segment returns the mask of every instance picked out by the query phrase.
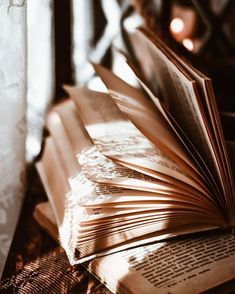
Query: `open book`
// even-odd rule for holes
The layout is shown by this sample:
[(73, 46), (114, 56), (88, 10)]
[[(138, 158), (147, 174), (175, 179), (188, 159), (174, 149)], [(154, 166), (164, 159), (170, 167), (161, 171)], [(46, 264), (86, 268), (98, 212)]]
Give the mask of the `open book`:
[[(166, 242), (162, 241), (150, 245), (142, 246), (95, 259), (88, 263), (83, 265), (114, 293), (133, 293), (137, 294), (170, 293), (218, 293), (229, 293), (235, 290), (235, 235), (224, 232), (218, 234), (211, 232), (206, 235), (208, 236), (195, 234), (180, 239), (174, 238)], [(35, 209), (34, 215), (39, 224), (58, 242), (58, 234), (57, 225), (50, 205), (47, 201), (37, 205)]]
[(233, 177), (229, 161), (210, 79), (195, 70), (177, 56), (159, 40), (143, 28), (135, 33), (139, 42), (147, 48), (149, 57), (155, 64), (156, 79), (162, 98), (158, 99), (142, 79), (142, 75), (129, 59), (126, 60), (142, 87), (141, 89), (134, 88), (108, 70), (99, 65), (93, 65), (98, 76), (102, 79), (108, 90), (109, 94), (71, 87), (66, 88), (72, 98), (52, 108), (48, 116), (47, 127), (51, 135), (46, 139), (43, 155), (37, 166), (55, 215), (58, 227), (60, 242), (65, 249), (72, 264), (82, 262), (95, 257), (164, 239), (185, 234), (216, 229), (232, 228), (235, 224), (235, 199)]

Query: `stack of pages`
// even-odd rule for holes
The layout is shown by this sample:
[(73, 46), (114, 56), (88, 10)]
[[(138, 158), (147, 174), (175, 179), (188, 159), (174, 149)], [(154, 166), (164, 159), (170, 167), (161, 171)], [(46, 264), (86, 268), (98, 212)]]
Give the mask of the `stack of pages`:
[(47, 125), (50, 135), (46, 140), (41, 160), (36, 164), (53, 210), (57, 223), (60, 241), (73, 265), (95, 257), (164, 239), (185, 234), (209, 230), (231, 228), (235, 226), (235, 204), (234, 183), (212, 87), (211, 80), (194, 69), (182, 60), (153, 35), (144, 29), (140, 29), (133, 34), (133, 43), (139, 44), (149, 53), (141, 58), (147, 58), (152, 74), (156, 75), (156, 83), (161, 99), (155, 96), (143, 79), (143, 74), (130, 60), (126, 60), (141, 85), (141, 89), (134, 88), (108, 70), (99, 65), (93, 65), (97, 75), (101, 78), (108, 90), (109, 94), (71, 87), (66, 88), (71, 98), (53, 108), (47, 117)]
[[(88, 263), (83, 264), (86, 268), (111, 290), (113, 293), (128, 294), (132, 293), (136, 294), (171, 293), (177, 294), (188, 293), (233, 293), (235, 289), (235, 235), (228, 232), (220, 232), (212, 231), (205, 234), (190, 234), (186, 236), (173, 238), (163, 241), (155, 242), (152, 244), (129, 249), (94, 259)], [(52, 209), (48, 202), (42, 202), (36, 206), (34, 215), (39, 224), (46, 229), (53, 238), (58, 241), (58, 230)]]

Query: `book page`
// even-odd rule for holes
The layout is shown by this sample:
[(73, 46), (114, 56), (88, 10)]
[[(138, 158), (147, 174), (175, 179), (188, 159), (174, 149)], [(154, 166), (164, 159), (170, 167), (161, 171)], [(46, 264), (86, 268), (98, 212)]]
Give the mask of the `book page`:
[[(233, 182), (231, 174), (231, 167), (228, 158), (227, 149), (226, 151), (225, 141), (223, 133), (219, 115), (216, 103), (216, 98), (215, 98), (211, 79), (206, 76), (188, 63), (183, 60), (167, 47), (163, 43), (164, 48), (169, 51), (167, 52), (171, 55), (176, 59), (180, 66), (182, 66), (190, 75), (197, 83), (200, 94), (201, 101), (204, 106), (205, 113), (209, 119), (207, 124), (210, 124), (210, 130), (214, 137), (214, 140), (219, 152), (225, 173), (227, 173), (228, 183), (230, 186)], [(160, 43), (162, 43), (160, 39), (156, 40)], [(233, 188), (233, 184), (230, 188), (232, 190)]]
[(196, 82), (192, 80), (186, 71), (183, 71), (176, 66), (173, 59), (168, 56), (166, 51), (159, 47), (158, 44), (153, 41), (154, 37), (144, 29), (142, 29), (136, 33), (142, 41), (145, 41), (149, 48), (149, 53), (154, 61), (155, 65), (155, 71), (156, 79), (160, 86), (162, 95), (167, 99), (165, 105), (170, 112), (189, 138), (192, 143), (197, 147), (198, 151), (205, 160), (210, 170), (213, 171), (213, 175), (217, 178), (221, 187), (221, 191), (224, 195), (228, 192), (228, 188), (224, 180), (224, 175), (221, 164), (216, 156), (212, 139), (208, 124), (205, 118), (201, 103), (199, 99), (199, 94), (196, 87)]
[[(228, 233), (221, 235), (216, 235), (211, 233), (208, 237), (204, 236), (191, 235), (181, 239), (176, 240), (172, 239), (165, 242), (158, 242), (154, 244), (124, 251), (95, 259), (89, 263), (84, 264), (100, 281), (105, 283), (110, 290), (116, 293), (165, 293), (196, 293), (201, 292), (235, 278), (235, 237)], [(48, 202), (37, 205), (34, 215), (36, 219), (42, 227), (46, 228), (53, 237), (57, 233), (56, 223), (52, 213), (47, 213), (51, 208)], [(48, 206), (46, 210), (44, 206)], [(48, 230), (48, 222), (50, 229)]]
[[(54, 197), (58, 194), (59, 184), (66, 180), (70, 185), (72, 193), (67, 193), (64, 207), (63, 217), (59, 224), (60, 239), (72, 263), (83, 260), (82, 258), (92, 258), (92, 254), (96, 254), (97, 251), (104, 251), (113, 246), (117, 249), (123, 243), (130, 239), (129, 247), (131, 247), (134, 239), (140, 237), (144, 243), (149, 241), (142, 236), (151, 233), (162, 236), (161, 231), (178, 228), (177, 234), (181, 233), (181, 225), (188, 225), (197, 226), (197, 230), (209, 226), (224, 226), (224, 221), (220, 216), (213, 208), (209, 210), (203, 205), (199, 203), (190, 203), (186, 197), (179, 197), (177, 201), (173, 199), (177, 196), (173, 194), (171, 198), (142, 191), (125, 189), (108, 185), (91, 182), (83, 175), (75, 156), (71, 151), (71, 145), (68, 139), (65, 135), (62, 125), (59, 126), (59, 119), (54, 128), (50, 127), (53, 137), (48, 139), (45, 150), (47, 155), (43, 157), (46, 167), (46, 175), (47, 179), (43, 182), (49, 181), (49, 188), (51, 192), (53, 205), (57, 207), (61, 200), (57, 201)], [(96, 230), (91, 231), (87, 236), (80, 233), (80, 226), (84, 220), (87, 224), (91, 215), (94, 218), (96, 211), (91, 209), (98, 209), (100, 215), (105, 217), (107, 212), (112, 216), (117, 216), (117, 211), (135, 209), (142, 211), (146, 209), (154, 209), (156, 214), (155, 218), (144, 221), (139, 219), (133, 225), (127, 224), (110, 227), (109, 222), (103, 224), (102, 233)], [(60, 179), (57, 173), (63, 170), (66, 174)], [(165, 210), (165, 217), (157, 214), (160, 210)], [(57, 180), (57, 184), (50, 181), (51, 175)], [(76, 258), (76, 253), (78, 247), (79, 249), (79, 259)], [(168, 217), (171, 212), (174, 220)], [(178, 212), (182, 212), (180, 216), (176, 217)], [(120, 220), (123, 216), (124, 215), (120, 215)]]
[(33, 216), (43, 229), (45, 229), (54, 240), (58, 242), (59, 238), (59, 234), (55, 218), (51, 205), (48, 200), (47, 202), (42, 202), (36, 205), (35, 210), (34, 208)]
[(195, 168), (182, 144), (160, 111), (155, 106), (150, 99), (147, 98), (142, 91), (131, 86), (122, 80), (107, 69), (97, 64), (92, 64), (97, 74), (102, 80), (106, 86), (112, 98), (120, 109), (147, 138), (163, 150), (170, 157), (182, 165), (186, 169), (195, 169)]
[[(93, 143), (91, 139), (86, 131), (74, 105), (73, 101), (69, 100), (53, 108), (47, 120), (47, 125), (52, 134), (59, 143), (60, 138), (67, 138), (71, 144), (73, 150), (67, 151), (70, 153), (74, 153), (83, 172), (88, 179), (93, 182), (105, 183), (118, 186), (120, 187), (169, 194), (169, 192), (179, 193), (190, 196), (194, 195), (200, 197), (199, 192), (189, 186), (181, 185), (174, 181), (168, 183), (165, 178), (165, 177), (158, 175), (158, 179), (149, 176), (145, 174), (140, 173), (135, 170), (128, 168), (113, 161), (102, 154)], [(70, 164), (73, 166), (74, 162)], [(64, 146), (61, 150), (65, 148)]]
[[(86, 131), (74, 105), (73, 101), (69, 100), (53, 108), (47, 121), (48, 127), (56, 138), (67, 137), (71, 144), (73, 149), (72, 153), (74, 153), (83, 172), (88, 179), (94, 182), (106, 183), (122, 187), (136, 189), (166, 193), (169, 191), (191, 195), (192, 194), (197, 194), (197, 192), (189, 188), (177, 187), (177, 185), (173, 186), (165, 181), (158, 180), (119, 164), (113, 161), (102, 154), (93, 143), (91, 139)], [(67, 131), (63, 133), (63, 127)]]
[[(198, 151), (181, 128), (170, 114), (165, 108), (159, 98), (155, 96), (150, 88), (145, 84), (144, 80), (140, 71), (133, 62), (126, 54), (119, 50), (118, 51), (120, 56), (125, 59), (126, 62), (132, 70), (136, 78), (139, 82), (142, 87), (166, 120), (179, 138), (191, 156), (198, 170), (203, 177), (208, 186), (214, 195), (220, 193), (219, 190), (218, 185), (215, 180), (212, 174), (201, 155), (200, 155)], [(174, 56), (178, 58), (175, 54)], [(201, 82), (201, 77), (200, 80)], [(151, 88), (152, 90), (152, 85)]]
[(100, 280), (106, 282), (112, 291), (116, 293), (147, 293), (198, 293), (212, 288), (235, 278), (235, 236), (230, 233), (219, 235), (212, 235), (209, 237), (200, 237), (190, 236), (181, 240), (175, 240), (164, 242), (159, 242), (155, 244), (128, 250), (92, 261), (90, 265), (90, 270), (100, 277)]
[[(177, 223), (175, 223), (176, 227), (171, 229), (165, 230), (161, 230), (152, 234), (147, 235), (145, 238), (139, 237), (133, 240), (126, 241), (126, 237), (124, 243), (114, 246), (104, 250), (100, 250), (104, 246), (103, 243), (107, 246), (107, 242), (103, 240), (103, 236), (99, 242), (99, 234), (92, 237), (91, 241), (85, 242), (83, 246), (83, 244), (79, 244), (78, 249), (76, 249), (77, 240), (76, 235), (80, 228), (76, 226), (71, 226), (71, 224), (77, 224), (78, 213), (74, 209), (74, 205), (69, 209), (70, 214), (68, 216), (68, 210), (65, 215), (70, 224), (70, 227), (67, 228), (67, 235), (62, 236), (63, 245), (72, 264), (79, 263), (89, 260), (97, 256), (102, 256), (120, 251), (121, 250), (125, 250), (129, 248), (164, 239), (178, 235), (191, 233), (193, 232), (206, 230), (214, 228), (211, 226), (200, 226), (199, 224), (195, 225), (177, 227)], [(40, 210), (40, 217), (38, 220), (43, 227), (48, 226), (48, 223), (50, 223), (50, 227), (47, 227), (47, 231), (52, 232), (49, 230), (53, 229), (53, 236), (56, 232), (55, 220), (51, 219), (52, 214), (46, 215), (47, 210)], [(109, 244), (112, 238), (115, 237), (116, 242), (120, 243), (122, 238), (126, 236), (126, 232), (122, 230), (115, 236), (112, 232), (110, 237)], [(156, 231), (156, 225), (160, 228), (165, 225), (161, 222), (155, 225), (154, 226)], [(99, 250), (94, 255), (94, 252), (95, 249)], [(138, 228), (139, 231), (143, 230), (142, 228)], [(73, 236), (70, 235), (72, 230)], [(96, 221), (94, 218), (94, 225)], [(35, 216), (39, 216), (36, 213)], [(132, 233), (132, 239), (134, 236)], [(144, 224), (142, 227), (144, 228)]]
[(117, 107), (108, 95), (81, 89), (70, 89), (70, 94), (74, 99), (78, 107), (81, 117), (88, 132), (98, 149), (100, 151), (106, 156), (126, 166), (156, 178), (176, 185), (177, 183), (170, 182), (174, 178), (195, 188), (203, 193), (208, 194), (208, 193), (202, 183), (198, 183), (171, 159), (142, 135), (134, 125), (121, 114)]
[[(139, 94), (139, 90), (133, 88), (106, 69), (98, 65), (93, 65), (97, 73), (102, 79), (109, 91), (111, 96), (122, 112), (126, 114), (128, 118), (132, 121), (145, 136), (168, 155), (170, 157), (176, 161), (184, 170), (188, 171), (189, 167), (185, 163), (187, 162), (194, 171), (190, 170), (190, 175), (196, 179), (201, 178), (205, 181), (210, 188), (213, 195), (217, 195), (221, 193), (215, 180), (214, 177), (197, 150), (194, 152), (196, 148), (195, 147), (191, 148), (190, 147), (194, 146), (188, 138), (186, 137), (181, 128), (180, 129), (181, 132), (177, 131), (175, 127), (176, 123), (172, 116), (168, 114), (163, 108), (157, 98), (154, 97), (149, 90), (147, 92), (151, 99)], [(168, 151), (162, 144), (158, 142), (159, 137), (161, 137), (161, 131), (159, 134), (159, 125), (164, 128), (171, 128), (171, 133), (180, 140), (182, 147), (183, 145), (194, 161), (194, 166), (186, 160), (183, 164)], [(169, 141), (167, 146), (174, 146), (172, 142)], [(151, 100), (154, 105), (149, 105)], [(159, 120), (160, 113), (163, 117)], [(149, 119), (152, 115), (153, 120)], [(172, 120), (174, 120), (174, 124), (173, 126)], [(196, 171), (197, 175), (193, 175)], [(141, 80), (140, 83), (144, 86)], [(195, 152), (197, 156), (195, 159)], [(144, 89), (147, 90), (145, 85)], [(157, 121), (160, 125), (156, 124)], [(166, 141), (169, 140), (165, 137)]]
[(206, 81), (205, 85), (208, 92), (209, 97), (211, 97), (208, 102), (210, 103), (212, 109), (212, 113), (214, 117), (215, 125), (218, 131), (218, 136), (219, 138), (217, 139), (219, 147), (221, 143), (221, 148), (222, 150), (220, 152), (225, 171), (227, 173), (228, 183), (231, 193), (232, 194), (227, 194), (225, 195), (228, 205), (229, 215), (230, 213), (231, 219), (231, 226), (235, 227), (235, 179), (234, 174), (232, 169), (232, 165), (234, 164), (229, 157), (228, 149), (226, 148), (227, 146), (224, 137), (221, 123), (214, 95), (214, 92), (211, 81)]
[(225, 175), (224, 180), (229, 188), (230, 190), (230, 194), (226, 194), (228, 210), (230, 215), (234, 215), (235, 211), (234, 206), (234, 201), (230, 195), (234, 195), (234, 183), (231, 166), (225, 144), (225, 141), (218, 111), (215, 98), (211, 79), (210, 79), (202, 73), (196, 69), (192, 67), (189, 63), (185, 62), (177, 55), (166, 46), (164, 44), (160, 39), (155, 39), (155, 42), (159, 43), (162, 48), (167, 51), (167, 54), (173, 58), (178, 66), (178, 67), (183, 69), (190, 74), (190, 75), (197, 83), (197, 87), (199, 91), (200, 95), (200, 101), (203, 105), (204, 115), (207, 119), (207, 123), (209, 126), (211, 140), (213, 143), (213, 148), (217, 158)]
[[(123, 194), (121, 187), (130, 188), (137, 190), (141, 190), (142, 186), (144, 190), (170, 196), (179, 194), (186, 195), (190, 198), (190, 193), (162, 182), (158, 182), (152, 178), (126, 168), (114, 163), (109, 159), (102, 155), (95, 147), (89, 139), (79, 122), (73, 126), (73, 133), (66, 131), (65, 126), (67, 130), (72, 129), (72, 120), (71, 122), (72, 112), (68, 121), (68, 115), (70, 113), (65, 111), (66, 103), (62, 103), (61, 107), (56, 107), (56, 109), (50, 113), (47, 122), (48, 127), (54, 139), (62, 160), (63, 165), (69, 181), (72, 191), (81, 195), (81, 187), (87, 193), (82, 196), (85, 198), (93, 199), (94, 203), (96, 202), (96, 197), (101, 200), (101, 194), (103, 198), (105, 198), (104, 194), (107, 193), (109, 198), (113, 193), (117, 199)], [(131, 195), (131, 192), (124, 190), (127, 195)], [(114, 188), (113, 184), (115, 184), (120, 188)], [(108, 182), (113, 185), (104, 185)], [(198, 195), (191, 191), (192, 195), (196, 194), (198, 199)], [(97, 184), (93, 183), (96, 179)], [(146, 193), (144, 195), (152, 195)], [(80, 152), (75, 155), (75, 152)], [(145, 193), (141, 192), (143, 196)], [(139, 198), (140, 201), (144, 199)], [(135, 194), (138, 195), (136, 190)], [(77, 137), (75, 139), (75, 133)]]
[[(102, 183), (96, 183), (88, 179), (84, 173), (73, 152), (71, 142), (62, 122), (62, 118), (53, 111), (48, 119), (48, 127), (54, 139), (56, 148), (60, 157), (65, 173), (65, 175), (73, 193), (74, 203), (79, 206), (85, 209), (88, 215), (92, 214), (93, 211), (97, 214), (104, 214), (112, 208), (115, 213), (114, 209), (118, 210), (123, 208), (130, 209), (139, 208), (144, 210), (148, 208), (176, 210), (180, 209), (185, 210), (190, 209), (190, 207), (194, 207), (195, 212), (203, 210), (205, 214), (210, 214), (208, 210), (217, 216), (220, 214), (209, 202), (200, 201), (199, 195), (196, 197), (192, 197), (195, 195), (184, 195), (178, 190), (179, 194), (174, 189), (166, 191), (158, 189), (158, 193), (156, 192), (142, 191), (137, 189), (131, 190)], [(81, 133), (78, 138), (82, 139)]]
[[(53, 139), (49, 137), (46, 140), (42, 158), (37, 164), (37, 169), (45, 189), (51, 205), (56, 220), (57, 226), (59, 233), (59, 238), (60, 242), (65, 250), (71, 264), (75, 263), (74, 249), (72, 244), (74, 243), (73, 238), (73, 231), (78, 231), (77, 223), (71, 221), (75, 214), (77, 219), (84, 216), (83, 210), (81, 208), (77, 207), (76, 202), (73, 202), (73, 198), (67, 181), (64, 172), (63, 167), (58, 157)], [(46, 226), (50, 219), (50, 216), (47, 216), (47, 221), (44, 222)], [(49, 233), (52, 228), (51, 226), (48, 229)]]
[[(42, 159), (36, 164), (37, 169), (45, 189), (48, 197), (52, 206), (54, 215), (55, 215), (58, 227), (62, 225), (64, 217), (65, 210), (66, 194), (68, 194), (70, 190), (69, 186), (66, 180), (63, 169), (60, 164), (60, 163), (55, 160), (55, 153), (53, 153), (51, 149), (53, 145), (54, 146), (51, 138), (47, 138), (44, 146), (50, 146), (45, 148), (44, 147), (43, 155)], [(53, 171), (52, 173), (54, 167), (57, 171), (56, 175)], [(60, 181), (57, 181), (59, 177)]]

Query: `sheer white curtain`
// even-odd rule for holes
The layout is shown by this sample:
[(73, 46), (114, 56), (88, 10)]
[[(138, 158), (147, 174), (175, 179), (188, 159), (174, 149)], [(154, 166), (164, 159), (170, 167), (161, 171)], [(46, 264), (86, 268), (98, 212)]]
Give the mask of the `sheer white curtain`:
[(0, 275), (5, 262), (14, 232), (21, 206), (24, 188), (25, 154), (26, 118), (26, 35), (26, 1), (0, 0)]
[(27, 109), (28, 129), (28, 133), (26, 143), (27, 159), (30, 160), (39, 153), (41, 145), (41, 138), (44, 121), (45, 113), (54, 95), (55, 82), (54, 77), (54, 54), (53, 21), (53, 0), (33, 0), (31, 1), (27, 0), (27, 37), (28, 35), (27, 44), (27, 66), (28, 76), (27, 83), (28, 87), (27, 100), (28, 105)]
[[(54, 68), (53, 21), (52, 0), (38, 0), (34, 1), (18, 0), (0, 0), (0, 278), (13, 237), (21, 208), (25, 189), (25, 176), (26, 150), (28, 159), (32, 159), (40, 151), (41, 135), (44, 122), (44, 118), (47, 107), (52, 99), (54, 92)], [(27, 139), (26, 141), (26, 134), (28, 130)]]

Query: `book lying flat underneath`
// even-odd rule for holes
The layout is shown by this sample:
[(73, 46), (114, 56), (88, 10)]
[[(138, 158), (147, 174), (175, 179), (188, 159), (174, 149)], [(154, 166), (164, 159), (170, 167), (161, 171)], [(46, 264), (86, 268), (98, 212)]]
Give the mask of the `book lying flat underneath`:
[[(83, 265), (114, 293), (133, 293), (137, 294), (170, 293), (214, 293), (230, 293), (235, 290), (235, 235), (224, 231), (221, 235), (211, 231), (207, 236), (198, 234), (189, 235), (183, 238), (175, 238), (166, 241), (168, 242), (161, 241), (150, 245), (142, 246), (95, 259), (88, 263)], [(51, 208), (49, 202), (44, 202), (37, 205), (35, 210), (34, 215), (39, 224), (57, 241), (58, 232), (56, 221)]]
[(138, 68), (128, 57), (124, 57), (133, 74), (139, 82), (142, 88), (135, 88), (101, 65), (93, 64), (96, 74), (101, 78), (108, 90), (108, 94), (74, 87), (65, 87), (71, 98), (51, 109), (48, 115), (47, 125), (50, 135), (46, 140), (41, 160), (36, 165), (52, 206), (57, 222), (60, 242), (65, 249), (72, 264), (80, 263), (93, 258), (148, 243), (191, 233), (219, 229), (233, 228), (235, 224), (235, 207), (234, 180), (225, 144), (212, 86), (211, 80), (187, 64), (148, 31), (141, 29), (136, 32), (139, 42), (149, 49), (149, 56), (155, 62), (156, 76), (162, 99), (158, 99), (141, 77)]

